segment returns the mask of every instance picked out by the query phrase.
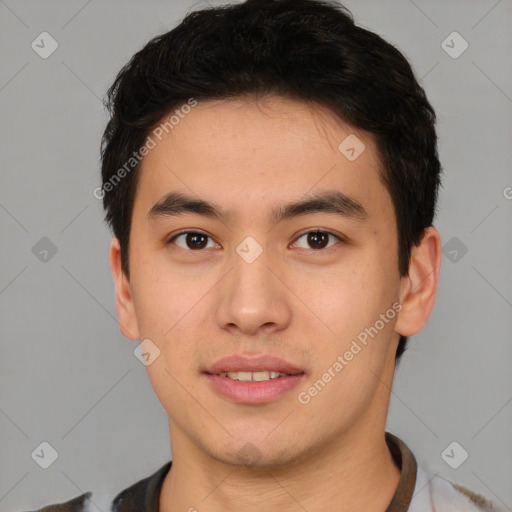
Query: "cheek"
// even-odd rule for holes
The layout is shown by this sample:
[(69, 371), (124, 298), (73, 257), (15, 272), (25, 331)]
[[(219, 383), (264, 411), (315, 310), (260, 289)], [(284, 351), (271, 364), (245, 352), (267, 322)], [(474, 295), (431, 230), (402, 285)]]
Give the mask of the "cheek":
[(132, 284), (132, 291), (135, 310), (141, 336), (150, 339), (159, 346), (163, 346), (166, 342), (165, 340), (171, 336), (193, 305), (198, 300), (190, 286), (186, 286), (180, 276), (161, 271), (156, 264), (139, 264), (135, 270), (135, 261), (133, 275), (137, 277)]
[(157, 346), (160, 353), (154, 363), (147, 367), (148, 373), (152, 381), (158, 382), (162, 379), (167, 382), (166, 386), (178, 385), (166, 371), (170, 372), (181, 383), (189, 372), (190, 374), (191, 362), (197, 358), (198, 344), (205, 342), (205, 333), (211, 333), (212, 304), (208, 301), (207, 292), (215, 284), (215, 276), (208, 282), (198, 279), (192, 279), (182, 273), (166, 271), (154, 264), (141, 266), (136, 274), (138, 279), (134, 284), (134, 301), (141, 339), (149, 339)]
[(327, 273), (318, 271), (317, 275), (303, 274), (297, 281), (297, 294), (302, 300), (297, 302), (298, 312), (305, 311), (299, 323), (306, 324), (314, 339), (316, 331), (322, 341), (315, 345), (324, 366), (329, 367), (338, 355), (342, 355), (351, 348), (353, 341), (360, 341), (361, 350), (354, 359), (368, 363), (375, 358), (383, 358), (389, 344), (384, 341), (390, 339), (395, 321), (393, 309), (384, 324), (380, 319), (393, 305), (397, 293), (388, 262), (377, 259), (379, 250), (367, 251), (363, 259), (361, 250), (351, 261), (347, 260)]
[(298, 282), (300, 283), (297, 295), (303, 299), (304, 307), (309, 307), (309, 316), (314, 312), (313, 318), (323, 323), (327, 333), (339, 338), (351, 333), (353, 329), (360, 328), (375, 310), (380, 299), (380, 290), (381, 282), (374, 265), (359, 258), (356, 262), (344, 261), (342, 265), (338, 265), (327, 272), (323, 269), (319, 269), (317, 275), (301, 275)]

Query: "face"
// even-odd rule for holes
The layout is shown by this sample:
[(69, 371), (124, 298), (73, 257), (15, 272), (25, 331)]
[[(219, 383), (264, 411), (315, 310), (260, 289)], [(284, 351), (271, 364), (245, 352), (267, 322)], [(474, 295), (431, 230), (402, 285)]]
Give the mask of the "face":
[[(378, 152), (371, 135), (344, 124), (327, 109), (275, 96), (261, 99), (197, 102), (144, 158), (134, 205), (130, 238), (130, 279), (117, 277), (119, 318), (124, 335), (149, 343), (152, 362), (146, 366), (152, 386), (168, 414), (172, 440), (182, 439), (219, 461), (233, 464), (286, 465), (333, 444), (343, 435), (368, 430), (378, 423), (384, 428), (399, 334), (395, 331), (403, 284), (398, 272), (396, 221), (389, 193), (381, 181)], [(192, 209), (190, 201), (164, 201), (171, 192), (209, 203)], [(267, 371), (286, 373), (275, 379)], [(254, 383), (233, 379), (265, 379)], [(236, 358), (215, 364), (230, 355)]]

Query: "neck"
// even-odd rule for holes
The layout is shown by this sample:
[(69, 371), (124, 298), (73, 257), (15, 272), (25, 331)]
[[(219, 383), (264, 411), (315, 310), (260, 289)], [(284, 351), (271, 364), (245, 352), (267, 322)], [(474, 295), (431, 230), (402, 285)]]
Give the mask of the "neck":
[(164, 481), (160, 498), (160, 512), (174, 512), (180, 510), (200, 511), (206, 509), (211, 512), (238, 512), (242, 504), (245, 512), (260, 512), (262, 506), (284, 512), (302, 510), (329, 510), (334, 503), (338, 512), (366, 512), (370, 510), (385, 510), (394, 496), (400, 477), (400, 470), (395, 464), (387, 446), (384, 430), (367, 428), (363, 430), (354, 429), (302, 460), (279, 468), (266, 467), (252, 468), (228, 465), (207, 455), (195, 445), (179, 429), (173, 429), (173, 438), (178, 449), (173, 451), (172, 467)]

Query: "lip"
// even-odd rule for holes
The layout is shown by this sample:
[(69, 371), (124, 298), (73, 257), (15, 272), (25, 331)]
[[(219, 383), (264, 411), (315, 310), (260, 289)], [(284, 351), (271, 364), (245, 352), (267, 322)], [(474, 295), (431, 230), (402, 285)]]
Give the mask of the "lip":
[(242, 371), (253, 372), (269, 370), (293, 375), (306, 373), (302, 369), (282, 359), (275, 356), (265, 355), (254, 357), (249, 357), (237, 354), (221, 358), (213, 363), (205, 372), (209, 374), (219, 374), (222, 372), (240, 372)]
[[(233, 355), (216, 360), (204, 374), (213, 390), (222, 397), (239, 404), (248, 404), (252, 405), (268, 403), (279, 398), (303, 382), (306, 377), (306, 373), (296, 366), (278, 357), (267, 355), (250, 358), (242, 355)], [(248, 372), (267, 371), (265, 370), (289, 374), (289, 375), (265, 381), (239, 381), (218, 375), (222, 372), (239, 372), (244, 371)]]

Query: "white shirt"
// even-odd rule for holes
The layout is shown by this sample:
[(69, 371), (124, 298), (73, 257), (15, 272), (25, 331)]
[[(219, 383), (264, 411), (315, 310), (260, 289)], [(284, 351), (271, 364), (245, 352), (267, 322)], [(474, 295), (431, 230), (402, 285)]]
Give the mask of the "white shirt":
[(505, 509), (498, 508), (494, 502), (494, 508), (484, 508), (485, 505), (479, 506), (472, 501), (468, 496), (458, 490), (446, 479), (430, 472), (424, 468), (417, 466), (417, 476), (412, 500), (409, 507), (408, 512), (477, 512), (488, 511), (505, 512)]

